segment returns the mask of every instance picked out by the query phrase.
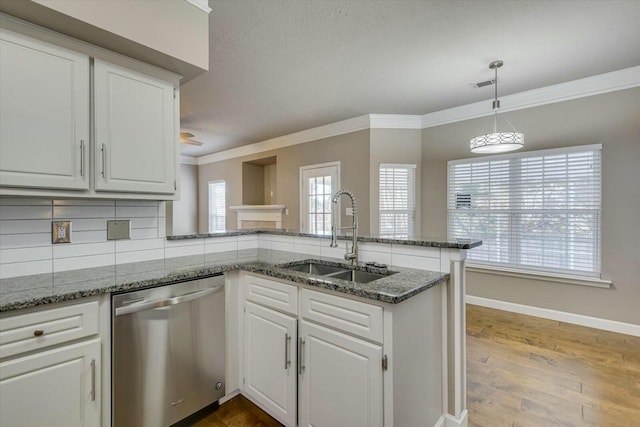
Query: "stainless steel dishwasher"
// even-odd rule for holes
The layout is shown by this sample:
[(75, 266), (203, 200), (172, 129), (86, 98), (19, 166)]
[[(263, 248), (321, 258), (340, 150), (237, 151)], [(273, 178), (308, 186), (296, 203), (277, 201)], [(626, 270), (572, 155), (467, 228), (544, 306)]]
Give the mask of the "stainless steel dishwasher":
[(173, 284), (160, 287), (112, 295), (112, 403), (113, 427), (163, 427), (171, 425), (215, 402), (224, 395), (225, 353), (224, 275)]

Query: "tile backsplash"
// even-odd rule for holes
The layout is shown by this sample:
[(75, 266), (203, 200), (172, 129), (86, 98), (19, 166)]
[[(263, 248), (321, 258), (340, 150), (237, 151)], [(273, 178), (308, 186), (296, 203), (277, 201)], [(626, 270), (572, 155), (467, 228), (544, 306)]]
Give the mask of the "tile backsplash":
[[(0, 198), (0, 279), (30, 275), (52, 273), (86, 268), (117, 265), (123, 263), (151, 260), (164, 258), (165, 232), (166, 226), (164, 202), (140, 200), (66, 200), (11, 198)], [(107, 219), (131, 219), (131, 240), (119, 241), (107, 241)], [(51, 244), (51, 222), (54, 220), (72, 221), (72, 242), (68, 244)]]

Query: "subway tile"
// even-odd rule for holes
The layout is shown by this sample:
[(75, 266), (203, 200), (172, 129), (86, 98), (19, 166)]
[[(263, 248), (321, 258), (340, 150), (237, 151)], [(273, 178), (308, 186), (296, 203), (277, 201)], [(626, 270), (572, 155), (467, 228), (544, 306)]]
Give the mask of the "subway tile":
[(150, 228), (157, 229), (158, 225), (158, 218), (154, 217), (153, 218), (149, 217), (144, 217), (140, 218), (131, 218), (131, 228), (133, 229), (146, 228)]
[(62, 258), (54, 259), (53, 268), (54, 273), (62, 271), (73, 270), (84, 268), (88, 268), (106, 266), (115, 264), (115, 253), (107, 253), (109, 254), (104, 254), (85, 256), (78, 256), (66, 258)]
[(381, 264), (390, 265), (392, 264), (392, 257), (391, 253), (387, 253), (372, 251), (363, 250), (359, 250), (359, 260), (363, 262), (373, 262)]
[(110, 207), (115, 207), (115, 200), (95, 199), (61, 199), (59, 200), (53, 200), (53, 206), (77, 206)]
[(166, 220), (163, 216), (158, 218), (157, 236), (162, 238), (166, 237)]
[(151, 250), (160, 249), (164, 250), (165, 244), (164, 239), (157, 239), (129, 240), (121, 240), (115, 241), (115, 248), (116, 252), (126, 252), (142, 250)]
[(5, 249), (17, 248), (45, 246), (51, 245), (51, 232), (47, 233), (18, 234), (8, 234), (0, 235), (0, 248)]
[(204, 260), (204, 245), (199, 245), (195, 246), (179, 246), (165, 247), (165, 257), (169, 258), (179, 257), (198, 256), (202, 255)]
[(230, 251), (237, 251), (238, 244), (236, 237), (226, 237), (224, 238), (209, 238), (205, 239), (205, 253), (214, 253)]
[(85, 219), (73, 218), (72, 221), (72, 231), (92, 231), (105, 230), (106, 232), (107, 226), (107, 218), (89, 218)]
[(51, 220), (48, 219), (44, 220), (38, 220), (18, 219), (16, 220), (0, 220), (0, 235), (5, 234), (14, 234), (47, 233), (51, 233), (52, 226), (51, 225)]
[(338, 241), (338, 247), (334, 248), (330, 247), (329, 245), (321, 246), (321, 256), (324, 257), (335, 258), (344, 261), (344, 256), (346, 252), (343, 241)]
[(52, 206), (52, 200), (48, 199), (30, 198), (25, 198), (17, 197), (13, 198), (9, 197), (8, 198), (2, 197), (0, 200), (0, 206), (18, 206), (37, 205), (41, 205)]
[(157, 216), (160, 218), (165, 218), (166, 216), (166, 202), (162, 201), (160, 202), (158, 202), (157, 211)]
[(116, 209), (116, 217), (125, 219), (139, 217), (146, 217), (157, 218), (157, 208), (152, 206), (117, 206)]
[(195, 239), (189, 239), (167, 240), (165, 242), (165, 247), (167, 248), (178, 247), (197, 246), (201, 247), (204, 252), (204, 238), (197, 238)]
[(36, 275), (40, 274), (51, 273), (53, 269), (53, 263), (51, 259), (34, 261), (20, 262), (6, 264), (0, 264), (0, 279), (17, 277), (20, 276)]
[(130, 234), (130, 238), (133, 240), (156, 239), (158, 234), (156, 228), (132, 228)]
[(64, 258), (81, 257), (96, 255), (109, 254), (113, 255), (115, 251), (115, 245), (114, 241), (106, 241), (97, 243), (61, 244), (53, 246), (53, 255), (54, 259)]
[(52, 219), (52, 209), (51, 205), (36, 205), (14, 206), (8, 205), (10, 206), (0, 206), (0, 220), (28, 220), (33, 219), (37, 220)]
[(440, 269), (440, 258), (433, 258), (409, 255), (399, 254), (392, 254), (392, 260), (391, 264), (394, 266), (411, 268), (424, 270), (439, 271)]
[(258, 242), (257, 235), (249, 235), (247, 236), (237, 236), (238, 240), (238, 250), (253, 249), (257, 249), (258, 247)]
[(391, 245), (391, 250), (392, 254), (396, 254), (416, 256), (423, 257), (436, 258), (440, 259), (440, 248), (403, 245), (393, 244), (395, 245)]
[(153, 249), (149, 250), (139, 250), (127, 252), (117, 252), (115, 255), (115, 260), (116, 264), (121, 264), (138, 262), (155, 260), (164, 259), (164, 249)]
[(106, 230), (91, 231), (78, 231), (74, 228), (72, 222), (72, 227), (71, 242), (75, 244), (90, 243), (105, 242), (107, 239)]
[(50, 245), (48, 246), (8, 249), (4, 249), (0, 250), (0, 264), (16, 263), (50, 259), (52, 258), (52, 250)]
[(115, 206), (77, 206), (73, 205), (69, 206), (54, 206), (53, 213), (55, 219), (64, 219), (87, 218), (96, 218), (113, 219), (115, 216)]
[(117, 200), (115, 201), (117, 209), (119, 207), (150, 207), (157, 208), (159, 202), (154, 200)]

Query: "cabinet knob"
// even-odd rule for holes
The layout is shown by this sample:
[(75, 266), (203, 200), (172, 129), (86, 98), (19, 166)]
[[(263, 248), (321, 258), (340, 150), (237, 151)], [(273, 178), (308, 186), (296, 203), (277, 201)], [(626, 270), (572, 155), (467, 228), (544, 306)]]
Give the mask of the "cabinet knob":
[(34, 337), (35, 336), (38, 337), (44, 335), (44, 330), (38, 329), (33, 332)]

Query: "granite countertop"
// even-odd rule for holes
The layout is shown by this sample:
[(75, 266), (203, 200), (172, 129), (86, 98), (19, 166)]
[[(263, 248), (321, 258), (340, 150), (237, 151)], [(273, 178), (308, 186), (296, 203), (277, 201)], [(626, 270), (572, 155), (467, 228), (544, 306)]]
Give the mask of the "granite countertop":
[[(437, 272), (390, 266), (386, 271), (395, 273), (368, 283), (359, 283), (325, 276), (303, 273), (288, 269), (283, 266), (313, 258), (323, 264), (343, 264), (334, 259), (281, 251), (261, 249), (246, 249), (237, 251), (209, 254), (205, 257), (181, 257), (70, 271), (48, 275), (23, 276), (12, 279), (3, 279), (5, 286), (15, 287), (16, 291), (4, 296), (0, 304), (0, 312), (31, 307), (85, 297), (144, 288), (207, 277), (221, 273), (238, 270), (256, 273), (328, 290), (392, 304), (399, 303), (448, 279), (448, 274)], [(384, 269), (359, 264), (356, 269), (374, 272), (384, 272)], [(45, 287), (32, 285), (39, 281), (49, 281)]]
[[(451, 239), (427, 236), (423, 237), (416, 237), (409, 239), (381, 237), (377, 236), (358, 236), (358, 242), (382, 243), (417, 246), (462, 249), (471, 249), (481, 245), (483, 241), (475, 239)], [(247, 230), (229, 230), (224, 232), (204, 234), (197, 234), (166, 236), (167, 240), (178, 240), (202, 238), (209, 238), (258, 234), (266, 234), (330, 239), (330, 236), (321, 236), (294, 230), (282, 229), (249, 229)], [(351, 240), (351, 235), (339, 235), (338, 240)]]

